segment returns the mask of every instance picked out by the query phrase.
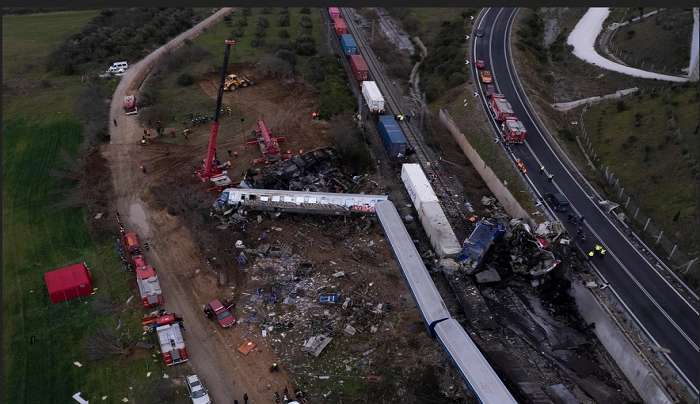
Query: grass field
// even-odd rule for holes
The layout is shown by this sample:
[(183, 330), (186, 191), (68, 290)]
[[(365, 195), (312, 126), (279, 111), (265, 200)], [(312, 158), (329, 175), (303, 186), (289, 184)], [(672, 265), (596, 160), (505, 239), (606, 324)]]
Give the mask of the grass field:
[(629, 24), (620, 28), (615, 35), (611, 45), (617, 51), (613, 52), (625, 62), (633, 66), (642, 66), (646, 69), (654, 71), (672, 74), (683, 74), (682, 69), (689, 66), (690, 48), (693, 20), (692, 12), (684, 9), (666, 9), (639, 22)]
[[(700, 176), (700, 136), (697, 131), (700, 106), (697, 87), (689, 86), (670, 89), (654, 98), (648, 94), (624, 98), (625, 111), (618, 111), (618, 103), (612, 102), (592, 106), (585, 115), (585, 124), (595, 149), (603, 161), (618, 176), (625, 189), (641, 207), (643, 213), (652, 217), (668, 235), (679, 242), (679, 248), (690, 253), (697, 253), (700, 242), (700, 236), (696, 226), (690, 225), (698, 223), (697, 187)], [(672, 220), (679, 211), (678, 221)], [(670, 118), (677, 123), (669, 123)]]
[[(118, 402), (124, 396), (132, 400), (137, 397), (156, 402), (149, 389), (162, 373), (160, 362), (153, 362), (148, 353), (92, 362), (87, 359), (84, 349), (85, 339), (101, 326), (113, 328), (121, 321), (120, 333), (140, 338), (140, 309), (123, 311), (112, 315), (105, 314), (96, 301), (103, 300), (120, 307), (133, 291), (129, 286), (130, 275), (122, 270), (111, 241), (94, 241), (88, 231), (85, 213), (82, 208), (60, 208), (57, 203), (76, 189), (61, 183), (50, 173), (65, 166), (63, 155), (76, 156), (83, 142), (82, 125), (74, 113), (74, 99), (82, 88), (80, 77), (51, 76), (45, 73), (44, 64), (49, 51), (97, 14), (94, 10), (3, 17), (3, 65), (5, 94), (3, 98), (3, 313), (4, 403), (71, 402), (71, 395), (81, 390), (84, 397), (94, 401), (105, 395), (110, 398), (104, 402)], [(92, 269), (97, 294), (90, 298), (57, 305), (50, 304), (43, 281), (43, 273), (56, 267), (85, 260)], [(34, 80), (46, 80), (52, 84), (47, 87), (37, 85)], [(155, 376), (145, 378), (147, 371), (153, 371)], [(74, 361), (82, 362), (83, 367), (73, 366)], [(172, 388), (172, 394), (182, 394)]]

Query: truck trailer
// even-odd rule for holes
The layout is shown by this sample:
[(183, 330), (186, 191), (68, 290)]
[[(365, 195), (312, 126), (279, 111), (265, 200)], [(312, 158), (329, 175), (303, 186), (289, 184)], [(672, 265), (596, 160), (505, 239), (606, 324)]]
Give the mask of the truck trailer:
[(332, 17), (332, 20), (336, 35), (339, 36), (346, 34), (348, 34), (348, 29), (347, 25), (345, 21), (342, 17), (338, 16), (339, 17)]

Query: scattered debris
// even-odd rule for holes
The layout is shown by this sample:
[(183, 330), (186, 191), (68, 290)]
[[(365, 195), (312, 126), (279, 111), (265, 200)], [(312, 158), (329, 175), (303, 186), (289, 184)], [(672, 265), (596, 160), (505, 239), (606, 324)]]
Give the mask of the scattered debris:
[(357, 331), (354, 327), (349, 324), (343, 329), (344, 333), (351, 336), (355, 335)]
[(317, 358), (321, 353), (332, 340), (333, 338), (329, 337), (325, 335), (318, 335), (312, 337), (305, 341), (302, 350), (306, 352), (310, 353)]
[(76, 392), (72, 397), (74, 400), (81, 404), (88, 404), (88, 401), (82, 398), (81, 396), (81, 392)]
[(256, 348), (257, 344), (255, 342), (251, 341), (247, 341), (238, 347), (238, 351), (243, 355), (247, 355)]
[(76, 361), (72, 363), (74, 364), (73, 365), (80, 368), (81, 367), (83, 366), (82, 363), (81, 363), (77, 361)]
[(488, 270), (482, 271), (476, 274), (475, 277), (477, 283), (482, 284), (500, 282), (501, 278), (496, 268), (489, 268)]

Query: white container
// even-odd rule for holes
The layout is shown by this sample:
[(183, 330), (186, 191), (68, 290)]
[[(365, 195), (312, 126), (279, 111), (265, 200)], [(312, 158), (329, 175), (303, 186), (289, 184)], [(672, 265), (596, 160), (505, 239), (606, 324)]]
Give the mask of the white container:
[(417, 211), (420, 211), (420, 207), (423, 202), (438, 202), (438, 199), (433, 190), (428, 180), (419, 164), (402, 164), (401, 178), (410, 197)]
[(436, 254), (441, 258), (456, 257), (461, 251), (461, 247), (445, 214), (438, 202), (423, 202), (418, 212), (422, 225), (427, 235)]
[(384, 98), (381, 93), (374, 81), (363, 81), (361, 85), (362, 89), (362, 93), (365, 100), (370, 111), (374, 113), (380, 113), (384, 111), (385, 106), (385, 102)]

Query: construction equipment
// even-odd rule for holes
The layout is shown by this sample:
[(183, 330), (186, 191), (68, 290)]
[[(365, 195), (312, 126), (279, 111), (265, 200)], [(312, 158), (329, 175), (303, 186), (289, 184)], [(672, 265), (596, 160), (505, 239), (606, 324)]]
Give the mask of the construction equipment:
[(225, 170), (228, 166), (219, 162), (216, 157), (216, 148), (219, 125), (219, 118), (222, 107), (222, 100), (231, 46), (237, 43), (235, 40), (225, 40), (225, 52), (217, 98), (215, 111), (207, 150), (207, 154), (201, 169), (197, 170), (196, 174), (203, 182), (207, 182), (216, 178), (216, 188), (232, 183)]
[(230, 74), (225, 78), (224, 87), (224, 91), (232, 91), (237, 89), (241, 87), (246, 87), (256, 84), (252, 80), (247, 77), (243, 75)]
[(138, 108), (136, 100), (136, 97), (133, 95), (129, 95), (124, 97), (123, 107), (126, 115), (133, 115), (138, 114)]
[(263, 156), (253, 161), (254, 164), (266, 164), (278, 161), (283, 157), (279, 147), (279, 143), (284, 142), (286, 138), (273, 136), (263, 120), (259, 119), (257, 122), (257, 127), (253, 134), (255, 135), (255, 139), (247, 141), (247, 144), (252, 145), (258, 145)]

